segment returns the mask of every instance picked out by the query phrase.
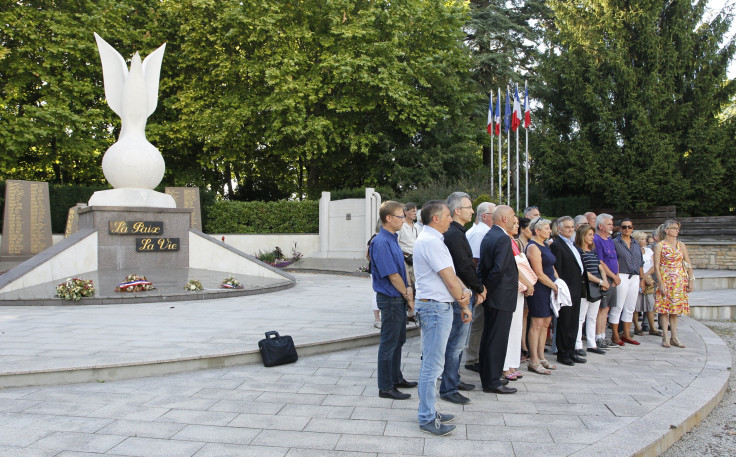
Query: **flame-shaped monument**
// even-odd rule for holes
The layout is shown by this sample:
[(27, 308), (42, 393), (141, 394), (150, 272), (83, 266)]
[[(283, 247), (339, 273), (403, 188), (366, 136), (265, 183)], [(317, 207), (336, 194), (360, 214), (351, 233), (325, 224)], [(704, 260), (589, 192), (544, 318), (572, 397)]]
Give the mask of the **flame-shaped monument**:
[(160, 69), (166, 44), (161, 46), (142, 61), (137, 51), (131, 61), (130, 70), (121, 55), (95, 32), (102, 65), (106, 99), (109, 106), (121, 119), (121, 129), (118, 141), (107, 150), (103, 158), (102, 166), (105, 177), (114, 189), (95, 193), (89, 201), (89, 206), (118, 206), (176, 208), (175, 200), (169, 195), (153, 191), (163, 178), (165, 167), (164, 160), (157, 148), (146, 139), (145, 130), (147, 118), (155, 111), (157, 104)]

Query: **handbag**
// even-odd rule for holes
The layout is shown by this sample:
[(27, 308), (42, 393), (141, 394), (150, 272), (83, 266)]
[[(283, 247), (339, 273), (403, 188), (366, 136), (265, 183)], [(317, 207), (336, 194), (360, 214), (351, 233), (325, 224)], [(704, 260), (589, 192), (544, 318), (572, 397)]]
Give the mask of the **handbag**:
[(587, 288), (587, 300), (590, 302), (596, 302), (602, 299), (603, 294), (600, 285), (596, 283), (591, 282), (590, 280), (586, 278)]
[(259, 341), (258, 345), (262, 358), (264, 366), (269, 367), (296, 362), (298, 357), (292, 337), (287, 335), (281, 336), (277, 331), (270, 331), (265, 333), (266, 338)]
[[(515, 262), (520, 275), (523, 275), (525, 279), (533, 285), (538, 281), (538, 277), (534, 272), (529, 263), (527, 258), (524, 253), (520, 253), (514, 257)], [(518, 283), (518, 288), (519, 292), (524, 292), (527, 290), (527, 286), (520, 281)]]

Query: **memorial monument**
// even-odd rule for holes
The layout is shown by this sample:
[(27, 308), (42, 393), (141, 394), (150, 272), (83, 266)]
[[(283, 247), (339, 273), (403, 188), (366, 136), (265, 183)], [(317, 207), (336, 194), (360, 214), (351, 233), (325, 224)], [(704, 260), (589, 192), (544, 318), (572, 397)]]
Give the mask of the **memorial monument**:
[[(72, 276), (78, 276), (95, 281), (96, 297), (83, 299), (88, 303), (140, 302), (202, 299), (267, 292), (295, 286), (294, 277), (201, 232), (198, 195), (194, 198), (195, 189), (169, 188), (182, 202), (178, 208), (174, 196), (152, 190), (162, 181), (165, 169), (164, 160), (157, 148), (147, 141), (145, 134), (146, 119), (156, 110), (159, 79), (165, 44), (141, 61), (138, 52), (133, 56), (129, 70), (122, 56), (95, 33), (103, 70), (103, 78), (108, 105), (121, 119), (121, 130), (118, 140), (106, 152), (102, 161), (103, 173), (114, 189), (95, 192), (85, 207), (77, 207), (76, 231), (72, 228), (68, 237), (0, 276), (0, 304), (59, 304), (54, 298), (55, 284)], [(115, 286), (129, 274), (144, 275), (157, 286), (155, 291), (116, 295)], [(242, 290), (218, 290), (218, 283), (232, 274), (245, 286)], [(203, 292), (185, 292), (183, 286), (192, 278), (206, 285)]]

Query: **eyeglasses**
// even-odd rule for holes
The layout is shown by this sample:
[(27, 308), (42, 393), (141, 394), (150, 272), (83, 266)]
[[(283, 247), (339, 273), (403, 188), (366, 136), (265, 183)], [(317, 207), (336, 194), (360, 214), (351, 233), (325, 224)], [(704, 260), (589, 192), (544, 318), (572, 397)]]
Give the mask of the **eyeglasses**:
[(402, 219), (404, 219), (407, 217), (403, 215), (398, 215), (392, 214), (391, 216)]
[(633, 225), (629, 225), (625, 226), (622, 225), (621, 227), (622, 231), (624, 229), (633, 229)]
[(680, 227), (670, 227), (666, 229), (669, 230), (671, 230), (669, 229), (680, 231)]

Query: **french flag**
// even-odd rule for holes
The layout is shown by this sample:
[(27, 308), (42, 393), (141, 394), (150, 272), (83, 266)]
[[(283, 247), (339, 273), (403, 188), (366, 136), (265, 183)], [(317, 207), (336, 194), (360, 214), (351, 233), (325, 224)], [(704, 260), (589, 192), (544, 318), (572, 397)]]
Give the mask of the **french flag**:
[(517, 130), (521, 123), (522, 116), (520, 102), (518, 92), (518, 84), (515, 88), (515, 93), (514, 97), (511, 127), (514, 132)]
[(529, 102), (528, 95), (528, 88), (525, 84), (525, 96), (524, 105), (525, 109), (524, 114), (524, 129), (528, 129), (531, 124), (531, 118)]
[(498, 94), (495, 115), (495, 134), (496, 136), (500, 136), (501, 123), (501, 107), (500, 102), (501, 98), (500, 87), (498, 90)]
[(493, 125), (494, 115), (493, 110), (492, 95), (492, 91), (491, 94), (489, 101), (488, 113), (487, 124), (487, 131), (489, 135), (493, 136)]

